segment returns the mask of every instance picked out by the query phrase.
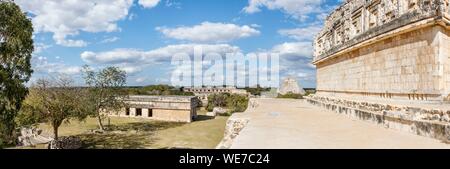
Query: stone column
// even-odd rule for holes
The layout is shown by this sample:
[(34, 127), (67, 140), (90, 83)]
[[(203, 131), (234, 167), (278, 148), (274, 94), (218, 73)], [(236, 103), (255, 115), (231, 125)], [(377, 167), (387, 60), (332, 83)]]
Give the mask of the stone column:
[(147, 118), (148, 118), (148, 113), (149, 113), (148, 109), (142, 109), (142, 117)]

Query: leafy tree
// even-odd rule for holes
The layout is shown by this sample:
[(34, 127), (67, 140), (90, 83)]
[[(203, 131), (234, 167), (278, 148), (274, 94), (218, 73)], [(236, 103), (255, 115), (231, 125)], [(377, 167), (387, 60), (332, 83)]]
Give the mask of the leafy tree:
[(224, 107), (228, 108), (230, 112), (229, 111), (230, 114), (236, 112), (243, 112), (247, 109), (249, 98), (244, 95), (234, 94), (222, 93), (220, 94), (213, 94), (208, 96), (208, 104), (206, 108), (209, 111), (213, 111), (214, 107)]
[(83, 68), (85, 82), (88, 87), (89, 92), (88, 96), (89, 101), (86, 106), (89, 107), (97, 118), (99, 127), (99, 129), (103, 131), (104, 127), (102, 123), (102, 112), (114, 112), (126, 106), (124, 100), (126, 96), (127, 98), (127, 94), (124, 90), (120, 90), (126, 85), (126, 79), (127, 77), (126, 72), (121, 70), (117, 67), (108, 67), (97, 72), (93, 71), (90, 67), (86, 65)]
[(227, 100), (227, 106), (230, 110), (230, 112), (243, 112), (247, 109), (248, 105), (248, 101), (249, 101), (248, 97), (244, 96), (245, 95), (232, 94)]
[(227, 93), (221, 93), (219, 94), (212, 94), (208, 96), (208, 103), (206, 109), (209, 111), (213, 111), (214, 107), (225, 107), (227, 104), (227, 99), (230, 95)]
[(13, 144), (15, 141), (15, 118), (22, 105), (22, 102), (25, 98), (28, 91), (25, 83), (29, 81), (32, 72), (30, 61), (32, 52), (34, 51), (32, 36), (33, 30), (31, 21), (26, 16), (17, 5), (12, 2), (0, 0), (0, 142), (5, 142), (0, 144)]
[(58, 130), (63, 122), (69, 123), (71, 119), (83, 120), (89, 115), (88, 111), (84, 103), (86, 102), (83, 90), (72, 86), (72, 80), (61, 76), (54, 80), (40, 79), (34, 84), (32, 86), (29, 94), (24, 102), (24, 107), (21, 113), (24, 117), (28, 115), (27, 122), (33, 123), (34, 122), (44, 121), (50, 123), (53, 129), (54, 139), (58, 140)]

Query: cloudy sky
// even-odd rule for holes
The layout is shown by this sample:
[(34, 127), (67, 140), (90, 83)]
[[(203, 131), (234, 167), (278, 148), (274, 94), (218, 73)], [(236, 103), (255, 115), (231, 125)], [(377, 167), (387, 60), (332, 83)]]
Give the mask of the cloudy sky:
[(101, 68), (107, 66), (118, 66), (128, 73), (128, 85), (169, 84), (171, 71), (170, 58), (175, 52), (184, 52), (191, 53), (193, 46), (200, 45), (208, 49), (219, 53), (236, 52), (241, 52), (245, 54), (257, 52), (280, 52), (280, 77), (292, 76), (297, 78), (303, 87), (315, 87), (315, 68), (310, 64), (312, 57), (312, 38), (319, 30), (326, 15), (339, 4), (339, 0), (44, 0), (16, 0), (16, 3), (31, 17), (34, 27), (35, 50), (32, 62), (35, 72), (32, 80), (45, 76), (62, 73), (72, 75), (81, 85), (80, 70), (83, 65), (88, 64), (95, 68)]

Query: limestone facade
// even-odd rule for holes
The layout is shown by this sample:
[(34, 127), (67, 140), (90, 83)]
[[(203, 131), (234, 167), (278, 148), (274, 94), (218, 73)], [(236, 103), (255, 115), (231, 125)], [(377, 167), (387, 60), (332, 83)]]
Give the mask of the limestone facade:
[(289, 93), (298, 94), (304, 95), (306, 93), (304, 89), (299, 86), (297, 80), (291, 77), (287, 77), (289, 78), (284, 79), (281, 85), (279, 91), (278, 89), (278, 93), (284, 95)]
[(248, 95), (248, 93), (246, 90), (242, 89), (238, 89), (235, 87), (194, 87), (190, 88), (188, 87), (183, 89), (184, 92), (191, 92), (195, 94), (196, 97), (197, 95), (202, 102), (203, 106), (206, 106), (208, 102), (208, 96), (212, 94), (228, 93), (231, 94)]
[(449, 0), (348, 0), (327, 17), (324, 28), (316, 37), (314, 43), (314, 58), (313, 63), (317, 68), (317, 95), (340, 97), (348, 96), (381, 99), (396, 99), (396, 100), (445, 102), (450, 100), (450, 31)]
[(243, 89), (238, 89), (234, 87), (204, 87), (202, 88), (184, 88), (183, 91), (187, 92), (191, 92), (195, 94), (209, 94), (222, 93), (239, 94), (246, 95), (247, 93), (247, 91)]
[(431, 104), (422, 104), (408, 105), (398, 104), (390, 102), (386, 103), (371, 102), (365, 101), (358, 101), (346, 99), (335, 98), (316, 96), (307, 96), (306, 99), (308, 103), (333, 111), (339, 114), (347, 116), (352, 119), (365, 121), (380, 125), (386, 128), (394, 129), (432, 138), (440, 140), (446, 143), (450, 143), (450, 108), (448, 105), (444, 106), (438, 106)]
[(196, 101), (197, 97), (191, 96), (137, 96), (130, 96), (126, 99), (127, 107), (115, 113), (112, 113), (109, 115), (123, 117), (142, 118), (158, 120), (164, 121), (183, 122), (192, 122), (197, 115), (196, 111), (198, 102)]

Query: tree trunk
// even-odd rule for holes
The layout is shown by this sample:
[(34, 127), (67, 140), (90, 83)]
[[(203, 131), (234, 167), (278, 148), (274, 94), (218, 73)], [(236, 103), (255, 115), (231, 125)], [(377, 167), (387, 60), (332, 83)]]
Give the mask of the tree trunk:
[(104, 131), (104, 127), (102, 123), (102, 120), (99, 112), (97, 115), (97, 117), (99, 128), (101, 131)]
[(55, 139), (57, 142), (58, 138), (58, 127), (57, 126), (53, 126), (54, 137), (54, 141)]

